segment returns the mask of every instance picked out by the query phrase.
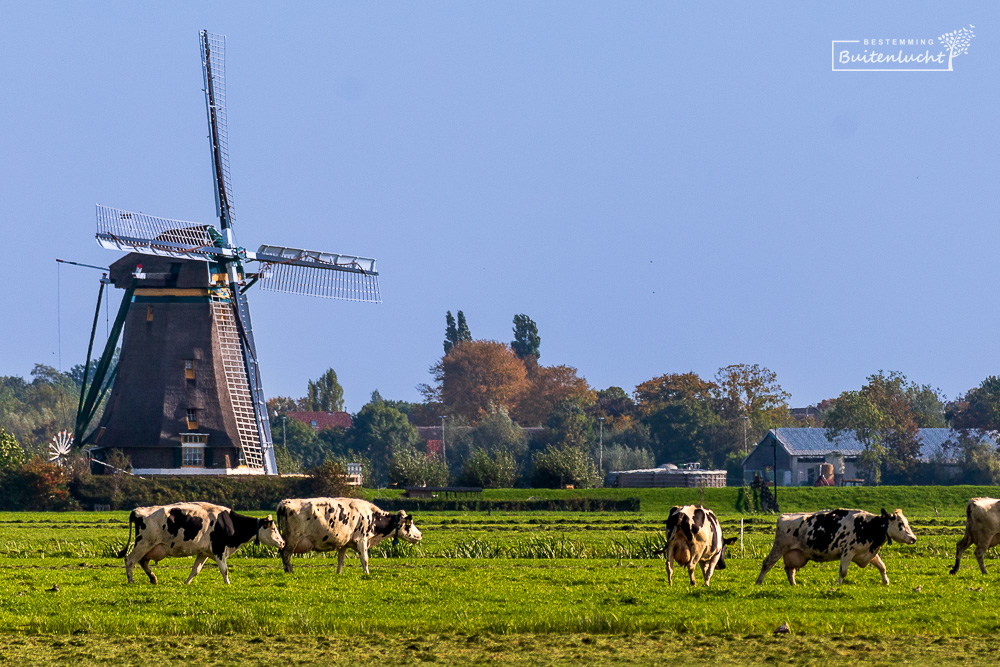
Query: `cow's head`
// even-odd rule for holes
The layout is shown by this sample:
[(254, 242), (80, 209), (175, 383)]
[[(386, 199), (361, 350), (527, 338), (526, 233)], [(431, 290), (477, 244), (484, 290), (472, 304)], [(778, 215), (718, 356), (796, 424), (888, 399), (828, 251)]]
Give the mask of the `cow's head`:
[(406, 541), (412, 544), (416, 544), (422, 540), (422, 534), (413, 521), (413, 517), (408, 515), (405, 511), (400, 510), (395, 517), (396, 525), (393, 535)]
[(883, 508), (881, 511), (882, 518), (888, 520), (887, 535), (889, 539), (893, 539), (906, 544), (915, 544), (916, 538), (912, 531), (906, 518), (900, 509), (896, 509), (891, 515)]
[(716, 570), (726, 569), (725, 558), (728, 545), (735, 543), (738, 539), (737, 537), (731, 537), (733, 538), (723, 539), (722, 553), (716, 566)]
[(281, 549), (285, 546), (285, 541), (281, 536), (277, 525), (272, 516), (273, 515), (269, 515), (265, 518), (257, 519), (257, 529), (256, 542), (269, 546)]

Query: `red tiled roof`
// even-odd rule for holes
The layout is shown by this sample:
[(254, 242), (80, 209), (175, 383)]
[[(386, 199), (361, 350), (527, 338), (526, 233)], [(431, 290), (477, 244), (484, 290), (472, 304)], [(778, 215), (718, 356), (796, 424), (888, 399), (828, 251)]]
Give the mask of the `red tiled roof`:
[(346, 412), (295, 411), (291, 411), (286, 414), (291, 419), (309, 425), (318, 430), (334, 427), (340, 427), (346, 429), (351, 427), (352, 423), (350, 414)]

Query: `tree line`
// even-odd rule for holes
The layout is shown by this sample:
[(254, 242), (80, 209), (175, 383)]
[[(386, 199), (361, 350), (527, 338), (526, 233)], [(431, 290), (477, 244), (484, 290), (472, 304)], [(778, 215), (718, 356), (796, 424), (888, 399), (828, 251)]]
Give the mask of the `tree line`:
[[(640, 383), (631, 393), (618, 386), (594, 388), (571, 365), (543, 365), (538, 325), (524, 313), (514, 316), (511, 342), (474, 338), (463, 311), (446, 313), (443, 353), (429, 368), (430, 381), (417, 386), (424, 400), (415, 402), (386, 399), (377, 391), (353, 417), (353, 427), (318, 430), (286, 417), (290, 411), (342, 411), (344, 393), (333, 368), (308, 383), (301, 398), (277, 396), (267, 402), (281, 472), (302, 472), (328, 461), (362, 462), (369, 484), (508, 486), (598, 486), (609, 471), (697, 461), (704, 467), (729, 469), (736, 479), (745, 453), (773, 427), (822, 426), (830, 439), (850, 432), (865, 447), (860, 464), (874, 483), (911, 483), (927, 479), (919, 460), (919, 428), (951, 426), (960, 433), (949, 456), (961, 461), (965, 482), (1000, 483), (1000, 459), (995, 445), (974, 434), (1000, 430), (1000, 378), (992, 376), (952, 401), (936, 389), (910, 381), (900, 373), (878, 371), (861, 387), (820, 402), (810, 416), (797, 420), (774, 371), (755, 363), (721, 366), (710, 379), (693, 372), (662, 374)], [(82, 364), (65, 373), (37, 364), (29, 380), (14, 376), (0, 377), (0, 420), (8, 465), (21, 465), (42, 454), (54, 433), (72, 425), (84, 371)], [(415, 427), (437, 426), (443, 432), (428, 446)]]

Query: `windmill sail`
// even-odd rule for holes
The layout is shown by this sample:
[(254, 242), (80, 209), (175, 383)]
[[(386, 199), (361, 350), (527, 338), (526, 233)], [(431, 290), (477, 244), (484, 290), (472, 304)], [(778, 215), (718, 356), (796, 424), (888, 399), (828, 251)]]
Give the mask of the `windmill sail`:
[(200, 35), (207, 114), (209, 127), (217, 209), (223, 230), (228, 230), (232, 225), (234, 217), (234, 208), (229, 160), (225, 70), (225, 36), (202, 31)]
[(97, 205), (97, 242), (107, 249), (184, 259), (207, 260), (223, 251), (215, 244), (220, 234), (212, 225), (168, 219), (101, 205)]
[(380, 303), (378, 276), (374, 259), (284, 247), (262, 245), (252, 257), (264, 265), (261, 271), (261, 288), (265, 290), (346, 300)]

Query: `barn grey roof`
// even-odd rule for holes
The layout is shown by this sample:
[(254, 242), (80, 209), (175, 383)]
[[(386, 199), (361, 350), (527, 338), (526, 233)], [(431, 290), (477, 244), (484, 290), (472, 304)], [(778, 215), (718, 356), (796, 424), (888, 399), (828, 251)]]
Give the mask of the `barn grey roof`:
[[(822, 428), (772, 428), (758, 446), (762, 446), (771, 434), (791, 456), (822, 456), (837, 450), (846, 456), (857, 456), (864, 450), (863, 446), (853, 435), (846, 433), (840, 435), (832, 442), (826, 438), (826, 430)], [(919, 430), (919, 438), (921, 442), (920, 458), (925, 461), (937, 458), (950, 458), (945, 456), (945, 445), (957, 443), (960, 433), (948, 428), (924, 428)], [(981, 435), (995, 446), (1000, 439), (995, 432)]]
[(769, 430), (789, 454), (799, 456), (817, 456), (827, 454), (834, 451), (838, 451), (847, 456), (855, 456), (863, 452), (863, 447), (852, 435), (842, 434), (833, 442), (827, 439), (825, 428), (778, 428)]

